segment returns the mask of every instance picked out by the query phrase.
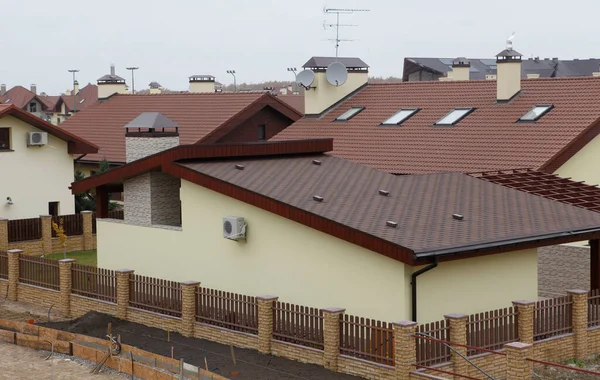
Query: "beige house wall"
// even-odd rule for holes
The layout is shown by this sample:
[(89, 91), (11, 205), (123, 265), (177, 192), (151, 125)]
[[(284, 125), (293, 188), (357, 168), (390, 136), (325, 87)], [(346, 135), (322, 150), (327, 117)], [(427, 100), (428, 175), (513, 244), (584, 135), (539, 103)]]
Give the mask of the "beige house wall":
[[(133, 226), (120, 221), (99, 220), (97, 225), (98, 241), (98, 266), (111, 269), (134, 268), (138, 274), (179, 281), (198, 280), (203, 286), (250, 295), (272, 294), (287, 302), (322, 308), (335, 306), (346, 308), (346, 313), (388, 321), (411, 319), (410, 282), (412, 272), (417, 269), (323, 233), (186, 181), (182, 181), (181, 189), (182, 211), (182, 229)], [(440, 319), (449, 311), (472, 312), (510, 306), (513, 299), (537, 299), (537, 259), (535, 250), (531, 250), (442, 263), (434, 270), (419, 277), (419, 323)], [(248, 225), (246, 242), (237, 242), (223, 238), (222, 217), (231, 215), (244, 217)]]
[[(311, 86), (316, 88), (305, 91), (305, 114), (318, 114), (342, 99), (346, 96), (368, 82), (368, 73), (360, 73), (352, 72), (348, 73), (347, 81), (341, 86), (333, 86), (327, 81), (325, 72), (316, 72), (313, 84)], [(335, 117), (340, 116), (335, 114)]]
[[(42, 131), (10, 115), (0, 119), (0, 128), (11, 128), (11, 151), (0, 151), (0, 170), (3, 178), (0, 182), (0, 217), (11, 219), (33, 218), (43, 214), (48, 214), (48, 202), (60, 201), (59, 210), (61, 214), (74, 214), (74, 198), (68, 189), (74, 178), (73, 158), (68, 152), (67, 142), (48, 134), (48, 145), (37, 147), (27, 147), (27, 132), (40, 132)], [(11, 197), (14, 203), (10, 206), (6, 204), (6, 197)]]
[(559, 176), (565, 178), (570, 178), (575, 181), (584, 181), (590, 185), (600, 185), (600, 136), (597, 136), (587, 144), (565, 163), (554, 172)]

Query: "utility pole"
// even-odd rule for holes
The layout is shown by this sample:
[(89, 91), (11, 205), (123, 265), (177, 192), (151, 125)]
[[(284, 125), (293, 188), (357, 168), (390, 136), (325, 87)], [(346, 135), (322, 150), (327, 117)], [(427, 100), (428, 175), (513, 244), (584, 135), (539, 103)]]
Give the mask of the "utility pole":
[(228, 70), (226, 71), (227, 73), (232, 75), (234, 80), (234, 92), (237, 92), (237, 90), (236, 75), (235, 77), (236, 71), (234, 70)]
[(134, 75), (134, 71), (139, 69), (139, 67), (126, 67), (126, 69), (131, 71), (132, 81), (132, 94), (135, 94), (135, 88)]
[(72, 73), (73, 77), (73, 114), (75, 114), (77, 112), (76, 107), (77, 102), (76, 101), (75, 84), (76, 82), (76, 73), (80, 71), (77, 69), (69, 69), (68, 72)]
[(329, 14), (336, 14), (336, 24), (330, 24), (324, 23), (323, 25), (324, 29), (331, 28), (336, 28), (336, 38), (330, 40), (335, 41), (336, 57), (337, 59), (339, 51), (339, 46), (340, 42), (345, 41), (354, 41), (350, 39), (341, 39), (339, 33), (339, 27), (359, 26), (354, 24), (340, 24), (340, 14), (351, 14), (357, 12), (369, 12), (369, 9), (348, 9), (328, 8), (324, 8), (324, 13)]
[(294, 80), (292, 88), (293, 89), (293, 93), (295, 94), (299, 92), (298, 90), (297, 79), (297, 69), (294, 67), (291, 67), (286, 69), (288, 72), (292, 72), (294, 76)]

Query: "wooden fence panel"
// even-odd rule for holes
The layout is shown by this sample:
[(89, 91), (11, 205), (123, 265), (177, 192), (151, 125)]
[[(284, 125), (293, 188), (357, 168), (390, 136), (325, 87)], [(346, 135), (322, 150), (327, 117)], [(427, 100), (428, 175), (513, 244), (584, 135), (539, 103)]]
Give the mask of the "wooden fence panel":
[(130, 279), (130, 294), (129, 305), (132, 307), (172, 316), (181, 317), (182, 311), (182, 295), (181, 286), (179, 282), (164, 280), (150, 277), (142, 276), (134, 274)]
[[(504, 344), (518, 341), (517, 311), (512, 307), (492, 311), (470, 315), (467, 324), (467, 345), (474, 346), (490, 350), (496, 350), (503, 349)], [(474, 349), (468, 349), (468, 355), (473, 355), (483, 353)]]
[(590, 292), (588, 298), (588, 327), (593, 327), (600, 326), (600, 289), (595, 289)]
[[(71, 214), (69, 215), (52, 216), (52, 222), (60, 225), (60, 221), (63, 220), (63, 226), (66, 236), (75, 236), (83, 234), (83, 214)], [(56, 238), (56, 232), (52, 228), (52, 236)]]
[(32, 240), (38, 240), (42, 238), (41, 219), (39, 218), (32, 218), (28, 219), (24, 219), (8, 220), (8, 242), (16, 242)]
[(340, 353), (346, 355), (356, 357), (365, 360), (392, 366), (394, 365), (394, 353), (393, 330), (391, 323), (383, 322), (344, 314), (344, 318), (340, 320)]
[(8, 256), (6, 252), (0, 252), (0, 279), (8, 279)]
[(19, 282), (26, 284), (33, 285), (56, 290), (60, 290), (60, 282), (59, 263), (58, 261), (39, 257), (29, 256), (19, 256)]
[[(440, 342), (423, 339), (419, 339), (417, 334), (416, 340), (417, 358), (417, 364), (421, 365), (430, 366), (435, 364), (444, 363), (451, 361), (451, 354), (450, 349)], [(447, 324), (446, 320), (442, 320), (417, 326), (417, 332), (426, 334), (433, 338), (446, 341), (449, 341), (449, 327)]]
[(323, 311), (316, 308), (301, 306), (288, 303), (277, 302), (274, 308), (273, 329), (273, 339), (319, 349), (324, 349), (324, 341), (323, 328), (324, 322)]
[(74, 263), (72, 266), (72, 293), (113, 303), (117, 303), (116, 275), (113, 270), (104, 269), (91, 266), (87, 266)]
[(203, 287), (199, 287), (196, 291), (196, 321), (221, 327), (236, 331), (240, 331), (252, 334), (258, 334), (258, 304), (256, 298), (249, 296), (212, 289)]
[(535, 306), (534, 313), (534, 339), (535, 341), (572, 332), (572, 302), (569, 296), (564, 296), (556, 298), (538, 301)]

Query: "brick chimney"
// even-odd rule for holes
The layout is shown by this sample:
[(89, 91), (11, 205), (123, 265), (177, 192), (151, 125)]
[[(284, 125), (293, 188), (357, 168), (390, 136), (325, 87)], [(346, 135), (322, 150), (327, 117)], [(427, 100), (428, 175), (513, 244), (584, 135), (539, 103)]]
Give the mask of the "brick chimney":
[[(313, 57), (302, 66), (306, 70), (311, 70), (314, 74), (314, 82), (305, 90), (305, 114), (319, 114), (361, 87), (367, 84), (368, 78), (368, 65), (358, 58)], [(348, 75), (345, 83), (341, 85), (337, 86), (330, 84), (327, 80), (326, 73), (328, 66), (335, 62), (340, 62), (346, 66)]]
[(193, 75), (189, 77), (189, 93), (210, 93), (215, 92), (215, 77), (210, 75)]
[(127, 93), (127, 88), (125, 79), (115, 74), (115, 67), (113, 63), (110, 67), (110, 74), (105, 75), (97, 80), (98, 90), (98, 99), (105, 99), (116, 93), (120, 93), (123, 94)]
[[(161, 172), (151, 171), (124, 181), (124, 207), (125, 223), (146, 226), (154, 225), (181, 226), (181, 207), (179, 195), (180, 179)], [(126, 134), (126, 159), (128, 163), (163, 151), (179, 145), (179, 128), (177, 124), (160, 113), (156, 112), (147, 112), (141, 114), (125, 126)]]
[(521, 76), (522, 54), (512, 49), (512, 47), (509, 47), (496, 56), (497, 70), (497, 102), (508, 101), (520, 92), (521, 88)]

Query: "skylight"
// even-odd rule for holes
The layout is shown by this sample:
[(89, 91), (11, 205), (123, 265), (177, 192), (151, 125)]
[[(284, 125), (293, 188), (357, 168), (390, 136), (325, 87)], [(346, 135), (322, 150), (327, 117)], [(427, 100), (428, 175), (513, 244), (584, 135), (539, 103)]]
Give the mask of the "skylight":
[(549, 111), (553, 108), (553, 105), (536, 105), (529, 111), (518, 120), (521, 121), (535, 121), (539, 119), (543, 116)]
[(413, 109), (402, 109), (400, 110), (395, 114), (380, 124), (383, 125), (398, 125), (400, 124), (409, 118), (417, 112), (420, 110), (415, 108)]
[(79, 104), (81, 104), (85, 101), (85, 97), (83, 100), (82, 98), (79, 102)]
[(453, 110), (441, 119), (436, 122), (435, 125), (453, 125), (457, 123), (475, 109), (472, 108), (458, 108)]
[(336, 118), (335, 121), (345, 121), (349, 120), (356, 115), (362, 111), (365, 107), (351, 107), (351, 108)]
[(10, 102), (11, 100), (11, 98), (10, 98), (6, 100), (5, 103), (6, 104)]

